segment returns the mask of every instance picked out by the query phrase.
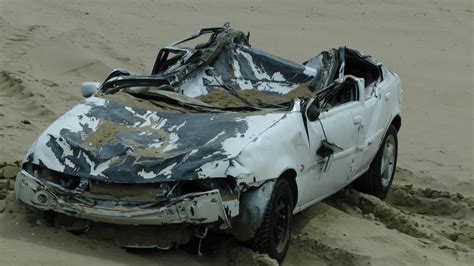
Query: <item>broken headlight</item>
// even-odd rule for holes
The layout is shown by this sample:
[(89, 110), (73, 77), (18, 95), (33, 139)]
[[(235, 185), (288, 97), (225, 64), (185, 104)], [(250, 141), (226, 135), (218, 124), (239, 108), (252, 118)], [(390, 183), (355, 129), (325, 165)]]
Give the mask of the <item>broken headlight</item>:
[(78, 187), (80, 183), (80, 178), (78, 177), (68, 175), (48, 169), (48, 168), (31, 163), (28, 162), (23, 164), (22, 169), (28, 173), (36, 178), (41, 180), (46, 183), (51, 183), (59, 186), (65, 189), (72, 190)]

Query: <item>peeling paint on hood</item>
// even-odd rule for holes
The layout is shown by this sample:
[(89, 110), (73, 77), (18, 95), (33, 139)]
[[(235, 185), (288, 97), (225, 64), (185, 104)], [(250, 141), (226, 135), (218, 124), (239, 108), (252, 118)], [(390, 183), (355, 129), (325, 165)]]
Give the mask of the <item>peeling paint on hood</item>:
[(154, 112), (143, 109), (130, 107), (109, 100), (93, 97), (84, 101), (62, 116), (43, 132), (26, 157), (28, 161), (65, 174), (102, 181), (128, 183), (151, 183), (167, 181), (186, 180), (208, 177), (225, 177), (225, 172), (229, 165), (229, 159), (235, 158), (245, 146), (284, 116), (285, 112), (275, 113), (184, 113)]

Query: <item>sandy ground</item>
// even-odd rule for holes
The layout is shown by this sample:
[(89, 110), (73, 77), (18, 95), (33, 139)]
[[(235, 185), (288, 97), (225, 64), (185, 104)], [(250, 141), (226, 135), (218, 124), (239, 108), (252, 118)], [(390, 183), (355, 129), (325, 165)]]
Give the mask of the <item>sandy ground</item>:
[(472, 1), (384, 0), (366, 0), (286, 1), (282, 0), (234, 1), (189, 0), (185, 1), (85, 1), (76, 2), (68, 1), (0, 0), (0, 202), (0, 264), (161, 264), (272, 264), (271, 260), (241, 247), (227, 236), (215, 235), (207, 241), (208, 255), (199, 257), (184, 249), (137, 254), (126, 253), (107, 239), (98, 239), (91, 235), (74, 235), (48, 225), (44, 220), (21, 209), (14, 203), (8, 181), (16, 170), (14, 162), (21, 159), (37, 135), (58, 116), (81, 100), (79, 84), (87, 80), (101, 81), (112, 68), (126, 68), (135, 73), (149, 73), (159, 48), (202, 27), (220, 25), (229, 20), (235, 28), (251, 32), (251, 41), (255, 47), (301, 62), (322, 50), (343, 45), (348, 45), (375, 56), (400, 75), (404, 89), (404, 100), (398, 171), (393, 189), (385, 202), (348, 189), (296, 216), (291, 247), (284, 264), (291, 265), (468, 265), (474, 261), (474, 246), (473, 115), (473, 22), (474, 10)]

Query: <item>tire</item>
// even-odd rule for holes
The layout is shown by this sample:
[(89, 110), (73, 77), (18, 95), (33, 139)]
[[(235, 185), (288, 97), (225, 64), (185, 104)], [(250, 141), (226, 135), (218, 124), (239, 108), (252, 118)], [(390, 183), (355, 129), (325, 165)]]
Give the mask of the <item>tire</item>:
[(291, 237), (291, 231), (293, 215), (293, 199), (289, 183), (284, 179), (279, 179), (275, 185), (272, 195), (266, 210), (264, 216), (261, 226), (257, 231), (252, 241), (253, 249), (261, 253), (265, 253), (280, 263), (283, 261), (287, 253)]
[(389, 190), (394, 178), (396, 168), (398, 148), (397, 129), (391, 124), (376, 155), (370, 166), (368, 171), (354, 182), (354, 187), (361, 192), (373, 195), (378, 197), (384, 199)]

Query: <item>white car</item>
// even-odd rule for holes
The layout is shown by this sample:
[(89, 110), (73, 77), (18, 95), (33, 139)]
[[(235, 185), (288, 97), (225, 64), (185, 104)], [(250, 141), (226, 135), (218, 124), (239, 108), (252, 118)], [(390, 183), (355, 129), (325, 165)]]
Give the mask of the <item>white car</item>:
[[(115, 70), (101, 83), (88, 82), (82, 85), (82, 92), (86, 99), (62, 116), (42, 133), (28, 152), (16, 180), (16, 198), (31, 207), (91, 221), (130, 225), (176, 225), (203, 239), (208, 230), (226, 230), (239, 240), (281, 262), (285, 257), (289, 245), (293, 215), (322, 200), (351, 183), (359, 190), (383, 198), (389, 189), (394, 177), (397, 159), (397, 134), (401, 125), (400, 108), (402, 92), (398, 76), (372, 57), (364, 55), (353, 49), (344, 47), (323, 52), (301, 65), (253, 48), (249, 45), (249, 36), (226, 26), (203, 29), (197, 33), (160, 50), (151, 75), (136, 75), (124, 70)], [(210, 36), (208, 42), (188, 48), (182, 46), (206, 34)]]

